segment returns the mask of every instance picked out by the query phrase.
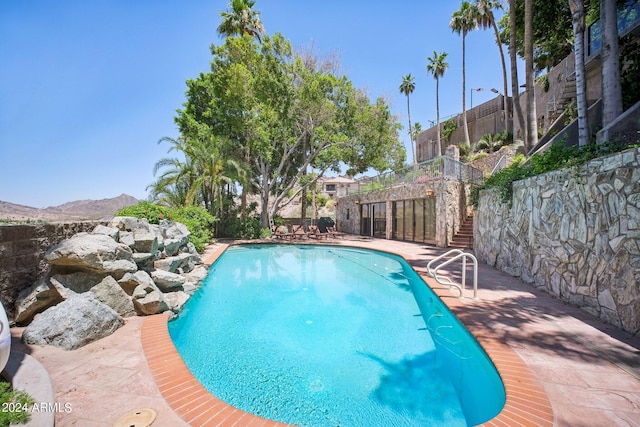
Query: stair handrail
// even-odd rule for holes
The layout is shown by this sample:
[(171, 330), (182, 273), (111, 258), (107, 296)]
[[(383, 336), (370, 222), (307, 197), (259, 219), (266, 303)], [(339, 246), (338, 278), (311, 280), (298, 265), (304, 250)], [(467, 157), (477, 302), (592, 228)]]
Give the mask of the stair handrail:
[[(477, 259), (473, 254), (457, 249), (452, 249), (428, 262), (426, 269), (427, 273), (435, 279), (437, 283), (450, 287), (454, 287), (460, 291), (460, 299), (464, 298), (464, 293), (466, 282), (466, 261), (469, 257), (473, 263), (473, 295), (472, 299), (477, 299)], [(453, 282), (448, 276), (438, 276), (438, 270), (458, 259), (462, 259), (462, 283), (460, 284)], [(458, 253), (456, 255), (438, 265), (432, 270), (432, 264), (445, 258), (454, 253)]]

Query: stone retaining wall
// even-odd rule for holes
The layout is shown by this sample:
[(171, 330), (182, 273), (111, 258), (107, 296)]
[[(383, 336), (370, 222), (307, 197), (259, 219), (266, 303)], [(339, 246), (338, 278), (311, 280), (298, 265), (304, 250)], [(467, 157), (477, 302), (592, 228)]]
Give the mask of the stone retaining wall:
[(631, 149), (607, 157), (594, 160), (582, 166), (557, 171), (515, 182), (512, 208), (502, 202), (494, 191), (482, 191), (474, 221), (474, 249), (477, 257), (488, 264), (545, 290), (563, 300), (581, 307), (605, 321), (635, 335), (640, 335), (640, 149)]
[(17, 296), (21, 290), (30, 286), (45, 273), (48, 265), (44, 260), (44, 256), (47, 250), (77, 233), (91, 231), (99, 224), (107, 225), (107, 222), (93, 221), (86, 222), (30, 224), (18, 225), (6, 225), (0, 226), (0, 299), (10, 318), (13, 318), (14, 304)]

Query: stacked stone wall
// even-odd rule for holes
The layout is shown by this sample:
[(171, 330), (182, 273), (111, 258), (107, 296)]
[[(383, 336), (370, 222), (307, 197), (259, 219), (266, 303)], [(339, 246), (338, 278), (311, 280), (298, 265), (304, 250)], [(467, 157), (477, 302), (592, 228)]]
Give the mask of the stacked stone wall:
[(44, 256), (47, 250), (64, 240), (80, 232), (90, 232), (99, 224), (107, 225), (107, 222), (93, 222), (51, 223), (15, 225), (6, 225), (0, 226), (0, 299), (10, 317), (13, 317), (14, 304), (18, 294), (21, 290), (29, 287), (45, 274), (48, 265), (44, 260)]
[(563, 300), (581, 307), (607, 322), (635, 335), (640, 335), (640, 149), (631, 149), (607, 157), (594, 160), (582, 166), (552, 172), (516, 182), (511, 206), (501, 202), (496, 192), (483, 190), (474, 220), (474, 250), (477, 257), (488, 264), (545, 290)]

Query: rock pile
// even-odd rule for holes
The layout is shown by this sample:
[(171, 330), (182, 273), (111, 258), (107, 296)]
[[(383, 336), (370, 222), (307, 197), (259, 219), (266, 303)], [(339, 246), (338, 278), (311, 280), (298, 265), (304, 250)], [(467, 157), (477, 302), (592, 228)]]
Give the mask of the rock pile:
[(76, 348), (112, 333), (124, 323), (123, 317), (154, 314), (170, 311), (172, 316), (179, 311), (209, 272), (194, 247), (189, 241), (189, 232), (183, 224), (165, 220), (158, 225), (149, 224), (147, 220), (130, 217), (115, 217), (108, 226), (99, 225), (90, 233), (80, 233), (50, 249), (44, 257), (50, 267), (48, 274), (40, 281), (22, 292), (17, 299), (15, 320), (18, 325), (28, 325), (23, 334), (23, 341), (32, 344), (52, 344), (68, 349)]

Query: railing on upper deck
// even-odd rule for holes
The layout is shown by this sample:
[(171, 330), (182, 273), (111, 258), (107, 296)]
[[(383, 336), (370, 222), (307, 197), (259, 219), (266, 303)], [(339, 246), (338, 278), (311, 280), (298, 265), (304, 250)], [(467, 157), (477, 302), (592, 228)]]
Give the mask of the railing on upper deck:
[(482, 171), (474, 167), (462, 163), (449, 157), (443, 156), (395, 171), (387, 172), (376, 176), (360, 179), (356, 184), (351, 184), (347, 191), (347, 194), (356, 194), (383, 189), (403, 184), (422, 184), (433, 180), (442, 178), (455, 179), (459, 181), (481, 184), (483, 179), (483, 175)]

